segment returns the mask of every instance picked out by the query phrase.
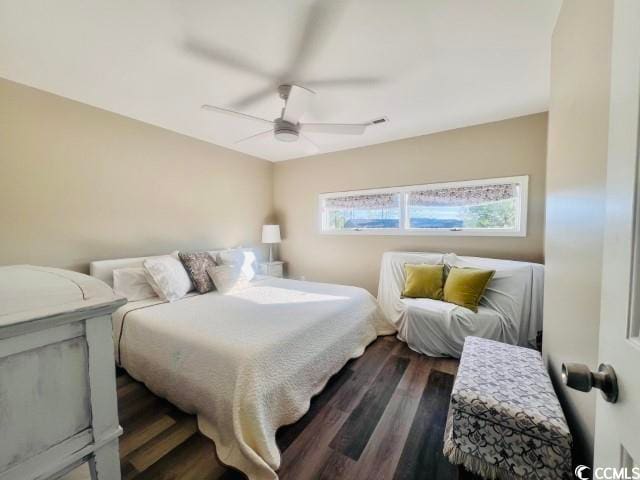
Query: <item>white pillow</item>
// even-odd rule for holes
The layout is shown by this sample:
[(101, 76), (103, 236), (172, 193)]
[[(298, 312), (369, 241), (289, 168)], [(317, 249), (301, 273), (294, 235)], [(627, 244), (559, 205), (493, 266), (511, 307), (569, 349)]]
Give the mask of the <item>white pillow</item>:
[(145, 275), (145, 269), (142, 267), (130, 267), (126, 268), (113, 269), (113, 280), (114, 290), (119, 294), (125, 297), (131, 302), (156, 297), (156, 294), (149, 283)]
[(233, 293), (246, 288), (250, 286), (250, 279), (242, 269), (237, 266), (231, 265), (222, 265), (214, 267), (208, 267), (207, 272), (220, 293), (225, 294)]
[(250, 281), (255, 277), (256, 273), (254, 267), (256, 260), (255, 254), (252, 250), (246, 249), (233, 249), (229, 250), (220, 251), (217, 256), (217, 263), (220, 264), (233, 266), (240, 269), (248, 279)]
[(145, 259), (143, 263), (146, 279), (159, 297), (170, 302), (177, 301), (194, 288), (188, 274), (176, 254), (172, 254), (163, 256)]

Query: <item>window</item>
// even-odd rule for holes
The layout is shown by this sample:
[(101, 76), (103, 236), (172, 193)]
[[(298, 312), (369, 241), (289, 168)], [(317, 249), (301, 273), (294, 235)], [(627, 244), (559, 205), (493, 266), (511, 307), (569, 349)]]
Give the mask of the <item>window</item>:
[(325, 230), (330, 231), (373, 229), (400, 229), (400, 193), (375, 193), (373, 194), (358, 194), (328, 197), (324, 201), (324, 210), (326, 217), (324, 224)]
[(526, 223), (528, 176), (421, 185), (325, 194), (320, 195), (321, 233), (336, 234), (429, 235), (469, 235), (526, 236)]

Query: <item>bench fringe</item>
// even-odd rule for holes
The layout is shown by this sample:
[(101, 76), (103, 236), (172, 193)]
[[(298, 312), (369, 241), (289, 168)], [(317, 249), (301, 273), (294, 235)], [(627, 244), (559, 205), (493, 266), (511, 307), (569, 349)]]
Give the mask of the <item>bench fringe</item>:
[(484, 460), (469, 454), (462, 451), (451, 441), (448, 438), (445, 442), (443, 452), (450, 462), (457, 465), (463, 465), (469, 471), (489, 480), (523, 480), (523, 477), (506, 472), (496, 466), (489, 463)]

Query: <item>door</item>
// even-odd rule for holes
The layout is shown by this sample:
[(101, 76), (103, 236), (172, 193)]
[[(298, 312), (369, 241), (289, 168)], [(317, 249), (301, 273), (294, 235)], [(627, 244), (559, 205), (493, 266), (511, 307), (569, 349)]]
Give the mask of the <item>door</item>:
[[(618, 403), (608, 403), (599, 394), (597, 399), (594, 462), (594, 468), (640, 466), (640, 208), (638, 184), (638, 145), (640, 106), (640, 0), (615, 0), (611, 66), (611, 85), (607, 182), (607, 200), (603, 263), (601, 314), (599, 349), (600, 362), (610, 364), (616, 371), (619, 388)], [(593, 478), (614, 473), (595, 470)], [(640, 469), (638, 475), (627, 478), (640, 478)]]

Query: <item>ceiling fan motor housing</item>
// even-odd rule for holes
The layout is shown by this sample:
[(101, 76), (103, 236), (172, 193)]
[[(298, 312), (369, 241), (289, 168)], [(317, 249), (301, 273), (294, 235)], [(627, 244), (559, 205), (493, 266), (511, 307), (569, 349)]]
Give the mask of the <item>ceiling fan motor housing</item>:
[(290, 91), (291, 91), (291, 85), (284, 84), (279, 86), (278, 87), (278, 93), (280, 98), (285, 101), (288, 99)]
[(299, 134), (299, 127), (280, 118), (274, 120), (275, 127), (274, 128), (274, 134), (276, 139), (280, 141), (287, 142), (294, 142), (298, 140)]

